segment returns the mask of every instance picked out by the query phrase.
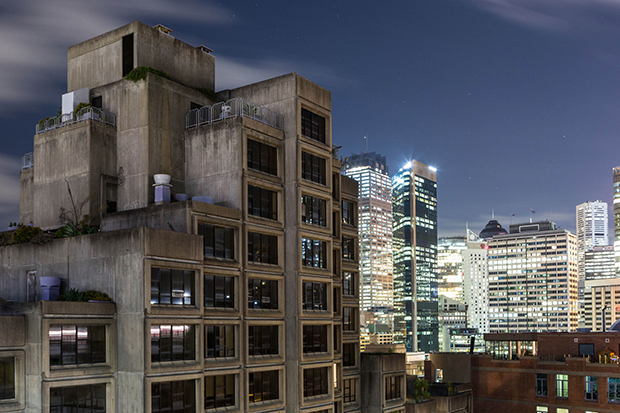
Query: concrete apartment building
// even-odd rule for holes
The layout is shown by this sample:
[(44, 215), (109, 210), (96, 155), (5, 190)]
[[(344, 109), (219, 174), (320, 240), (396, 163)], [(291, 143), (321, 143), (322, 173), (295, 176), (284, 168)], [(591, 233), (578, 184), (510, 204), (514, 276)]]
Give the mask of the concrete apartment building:
[(393, 185), (392, 198), (393, 221), (394, 307), (394, 344), (405, 344), (408, 352), (426, 352), (437, 351), (439, 347), (438, 332), (438, 289), (437, 262), (437, 174), (436, 169), (413, 159), (397, 172), (392, 179)]
[(385, 156), (373, 152), (349, 155), (346, 176), (356, 180), (359, 186), (359, 205), (357, 216), (360, 236), (359, 241), (359, 279), (361, 336), (364, 341), (372, 336), (385, 342), (387, 335), (392, 335), (393, 327), (393, 292), (392, 221), (392, 184)]
[[(0, 247), (0, 294), (2, 298), (0, 326), (0, 411), (52, 412), (84, 407), (83, 411), (130, 412), (349, 412), (360, 411), (359, 295), (356, 288), (345, 288), (345, 279), (359, 286), (356, 212), (358, 195), (357, 182), (341, 175), (341, 162), (332, 155), (330, 92), (293, 73), (243, 87), (214, 93), (214, 58), (207, 47), (193, 47), (170, 36), (169, 29), (135, 22), (69, 48), (68, 58), (68, 94), (63, 96), (63, 116), (38, 123), (33, 152), (21, 173), (20, 220), (51, 231), (58, 227), (61, 208), (76, 214), (76, 221), (86, 214), (102, 231), (94, 234)], [(42, 276), (61, 277), (63, 292), (71, 288), (106, 292), (115, 303), (40, 302)], [(125, 78), (135, 67), (147, 66), (167, 73), (144, 73), (133, 81)], [(153, 185), (154, 174), (170, 175), (170, 182)], [(91, 103), (92, 107), (70, 114), (80, 102)], [(384, 411), (405, 411), (390, 401)], [(168, 203), (169, 196), (181, 201)]]
[(568, 332), (576, 330), (578, 306), (577, 295), (577, 246), (576, 237), (568, 231), (555, 229), (555, 223), (547, 221), (511, 225), (509, 234), (493, 236), (488, 242), (489, 312), (490, 332), (495, 333), (542, 331)]
[(620, 371), (617, 360), (620, 333), (616, 330), (599, 333), (531, 333), (485, 334), (487, 349), (485, 354), (471, 355), (471, 379), (474, 394), (473, 407), (477, 412), (534, 413), (610, 412), (620, 411)]

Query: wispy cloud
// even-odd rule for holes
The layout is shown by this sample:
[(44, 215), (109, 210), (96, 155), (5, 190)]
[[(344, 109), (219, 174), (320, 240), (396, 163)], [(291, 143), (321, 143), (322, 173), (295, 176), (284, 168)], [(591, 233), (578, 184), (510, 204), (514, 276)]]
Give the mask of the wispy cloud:
[(66, 50), (71, 45), (100, 34), (135, 20), (159, 20), (163, 23), (176, 20), (192, 23), (222, 24), (227, 21), (230, 13), (226, 8), (201, 0), (180, 0), (176, 1), (152, 0), (145, 2), (134, 0), (115, 0), (78, 2), (71, 0), (59, 0), (51, 2), (47, 0), (13, 2), (10, 7), (3, 7), (0, 14), (0, 93), (0, 108), (5, 111), (28, 103), (56, 98), (58, 84), (65, 80), (66, 60)]
[(550, 31), (569, 33), (577, 29), (599, 30), (608, 28), (607, 24), (609, 13), (620, 15), (620, 1), (616, 0), (465, 0), (482, 9), (498, 15), (504, 18), (526, 27)]

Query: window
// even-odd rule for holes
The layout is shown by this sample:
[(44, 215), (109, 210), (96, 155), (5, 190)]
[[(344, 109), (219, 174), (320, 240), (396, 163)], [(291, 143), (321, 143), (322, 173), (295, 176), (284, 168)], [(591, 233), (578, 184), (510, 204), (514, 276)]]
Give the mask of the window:
[(355, 238), (343, 236), (342, 239), (342, 257), (345, 259), (353, 260), (355, 259), (354, 255), (355, 249)]
[(151, 336), (151, 359), (152, 363), (185, 360), (195, 360), (195, 325), (152, 325), (150, 330)]
[(341, 352), (341, 341), (342, 329), (341, 325), (337, 324), (333, 324), (333, 343), (334, 353), (336, 354)]
[(615, 378), (609, 377), (608, 380), (608, 387), (609, 401), (612, 402), (620, 402), (620, 378)]
[(319, 282), (306, 282), (304, 281), (302, 285), (303, 289), (303, 310), (318, 310), (323, 311), (327, 310), (327, 284)]
[(261, 309), (278, 309), (278, 284), (277, 280), (250, 279), (248, 281), (248, 308)]
[(307, 137), (325, 144), (325, 129), (326, 131), (325, 122), (325, 118), (306, 109), (302, 108), (301, 111), (301, 131), (303, 136)]
[(321, 368), (305, 369), (303, 373), (304, 387), (304, 397), (310, 397), (315, 396), (324, 395), (328, 393), (328, 367), (323, 367)]
[(355, 205), (354, 203), (347, 201), (342, 201), (342, 223), (344, 224), (351, 225), (355, 225), (354, 216), (355, 210), (354, 212)]
[(59, 387), (50, 388), (50, 413), (71, 412), (82, 412), (86, 413), (105, 412), (106, 408), (106, 384), (94, 384), (90, 385)]
[(230, 228), (224, 227), (201, 223), (198, 223), (198, 234), (204, 237), (204, 257), (215, 258), (233, 259), (235, 258), (234, 249), (234, 229)]
[(151, 267), (151, 304), (180, 305), (194, 305), (194, 271), (164, 268)]
[(302, 222), (310, 224), (322, 226), (326, 226), (326, 201), (322, 199), (310, 196), (311, 195), (301, 195), (302, 215)]
[(186, 380), (184, 381), (177, 381), (153, 383), (151, 387), (151, 413), (175, 412), (192, 413), (196, 413), (195, 392), (195, 380)]
[(597, 377), (590, 376), (586, 376), (585, 379), (585, 399), (588, 400), (598, 400), (598, 382)]
[(232, 374), (228, 375), (208, 376), (204, 377), (205, 387), (205, 392), (204, 405), (205, 409), (224, 407), (235, 406), (235, 376)]
[(355, 277), (353, 273), (349, 272), (343, 272), (343, 295), (352, 296), (356, 295), (355, 284)]
[(322, 158), (311, 154), (306, 152), (302, 152), (302, 178), (306, 180), (314, 182), (322, 185), (326, 185), (326, 161)]
[(279, 373), (278, 369), (273, 371), (266, 371), (249, 373), (249, 403), (279, 399)]
[(346, 331), (356, 331), (355, 320), (355, 309), (351, 307), (343, 307), (343, 330)]
[(544, 406), (537, 406), (536, 409), (536, 413), (547, 413), (548, 411), (548, 407)]
[(343, 343), (343, 367), (353, 367), (356, 365), (357, 343)]
[(348, 403), (355, 402), (356, 400), (356, 379), (344, 379), (343, 382), (343, 401), (344, 403)]
[(212, 358), (235, 357), (235, 327), (231, 325), (209, 325), (205, 327), (206, 340), (205, 351), (205, 358)]
[(205, 295), (204, 303), (205, 307), (214, 308), (234, 308), (234, 277), (224, 276), (218, 276), (210, 274), (204, 274), (204, 297)]
[(556, 377), (556, 395), (557, 397), (566, 398), (568, 397), (568, 376), (563, 374), (557, 374)]
[(590, 343), (580, 343), (579, 346), (579, 355), (580, 357), (585, 356), (594, 356), (594, 344)]
[(327, 337), (328, 333), (328, 325), (303, 325), (303, 350), (304, 354), (315, 353), (326, 353), (328, 350), (328, 345), (327, 347), (328, 339)]
[(257, 325), (257, 326), (248, 326), (248, 353), (250, 356), (261, 355), (278, 355), (279, 352), (278, 347), (278, 325)]
[(91, 100), (91, 106), (94, 107), (101, 109), (102, 109), (102, 97), (100, 94), (99, 96), (93, 97)]
[(275, 147), (250, 139), (247, 142), (248, 150), (247, 156), (248, 160), (248, 168), (267, 173), (273, 175), (277, 175), (277, 150)]
[(277, 220), (277, 192), (251, 185), (248, 185), (248, 214), (251, 215), (274, 220)]
[(547, 375), (545, 374), (536, 374), (536, 392), (537, 396), (547, 396)]
[(69, 326), (51, 325), (49, 329), (50, 365), (65, 365), (95, 363), (106, 363), (105, 326)]
[(277, 236), (251, 232), (248, 232), (248, 261), (253, 262), (271, 264), (278, 264), (278, 259)]
[(397, 399), (401, 398), (401, 386), (402, 376), (390, 376), (385, 379), (385, 396), (386, 400), (390, 400)]
[(327, 243), (323, 241), (304, 238), (302, 238), (302, 261), (303, 265), (318, 268), (327, 268)]
[(131, 33), (122, 37), (122, 76), (125, 77), (130, 73), (134, 66), (134, 57), (133, 53), (134, 43), (134, 37), (133, 33)]
[(15, 373), (15, 357), (6, 357), (4, 358), (0, 358), (0, 400), (14, 399), (16, 396)]

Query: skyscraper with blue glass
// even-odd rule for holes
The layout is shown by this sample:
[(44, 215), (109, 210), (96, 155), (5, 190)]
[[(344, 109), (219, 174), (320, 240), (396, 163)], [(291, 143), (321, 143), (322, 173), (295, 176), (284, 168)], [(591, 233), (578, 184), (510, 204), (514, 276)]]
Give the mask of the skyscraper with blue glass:
[(425, 352), (438, 351), (438, 290), (437, 267), (437, 180), (436, 169), (417, 161), (413, 160), (399, 170), (392, 180), (393, 186), (392, 194), (393, 220), (394, 336), (394, 343), (404, 343), (408, 351), (420, 351)]

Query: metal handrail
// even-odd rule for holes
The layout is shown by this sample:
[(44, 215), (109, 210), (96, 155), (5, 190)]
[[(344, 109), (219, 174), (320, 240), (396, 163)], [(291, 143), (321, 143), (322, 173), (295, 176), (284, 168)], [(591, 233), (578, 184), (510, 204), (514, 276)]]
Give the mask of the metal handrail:
[(93, 120), (107, 124), (112, 126), (116, 126), (116, 122), (114, 114), (95, 107), (86, 107), (76, 113), (72, 112), (68, 113), (52, 118), (46, 119), (36, 124), (36, 134), (38, 134), (76, 123), (88, 120)]
[(269, 109), (250, 102), (243, 98), (235, 98), (224, 102), (220, 102), (213, 105), (191, 110), (186, 114), (186, 129), (205, 124), (216, 122), (225, 119), (238, 116), (245, 116), (283, 131), (283, 116)]
[(27, 169), (29, 169), (33, 167), (33, 152), (31, 152), (24, 154), (22, 157), (22, 170)]

